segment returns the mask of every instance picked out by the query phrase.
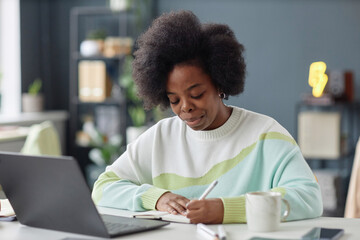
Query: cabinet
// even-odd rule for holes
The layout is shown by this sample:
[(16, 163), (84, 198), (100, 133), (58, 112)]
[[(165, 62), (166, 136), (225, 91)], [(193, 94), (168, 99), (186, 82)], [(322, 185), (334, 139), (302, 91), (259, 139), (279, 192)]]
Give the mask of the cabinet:
[(306, 160), (314, 172), (321, 187), (324, 205), (324, 216), (343, 216), (347, 192), (357, 140), (359, 136), (359, 108), (360, 104), (356, 102), (348, 103), (350, 102), (337, 103), (329, 105), (314, 105), (301, 102), (296, 105), (296, 125), (298, 130), (296, 137), (298, 143)]
[[(80, 50), (83, 42), (91, 31), (101, 31), (116, 40), (135, 38), (134, 33), (134, 15), (131, 10), (113, 11), (109, 8), (105, 7), (76, 7), (71, 10), (70, 17), (70, 71), (69, 94), (70, 98), (69, 145), (69, 153), (78, 160), (81, 168), (84, 172), (86, 166), (90, 163), (88, 155), (92, 145), (86, 143), (87, 139), (82, 132), (82, 130), (86, 122), (91, 124), (108, 139), (112, 135), (120, 135), (123, 139), (123, 145), (125, 143), (127, 120), (126, 101), (119, 86), (118, 81), (126, 53), (116, 51), (112, 54), (106, 54), (102, 51), (97, 54), (83, 54)], [(90, 98), (88, 92), (91, 90), (95, 97)], [(100, 86), (96, 85), (100, 82)]]

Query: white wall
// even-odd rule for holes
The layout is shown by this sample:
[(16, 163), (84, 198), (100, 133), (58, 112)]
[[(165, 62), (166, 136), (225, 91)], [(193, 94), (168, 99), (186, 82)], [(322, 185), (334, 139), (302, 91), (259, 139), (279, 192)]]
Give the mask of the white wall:
[(2, 72), (1, 93), (2, 93), (1, 114), (8, 115), (15, 115), (19, 113), (21, 109), (20, 101), (21, 84), (20, 51), (20, 13), (19, 0), (0, 0), (0, 71)]

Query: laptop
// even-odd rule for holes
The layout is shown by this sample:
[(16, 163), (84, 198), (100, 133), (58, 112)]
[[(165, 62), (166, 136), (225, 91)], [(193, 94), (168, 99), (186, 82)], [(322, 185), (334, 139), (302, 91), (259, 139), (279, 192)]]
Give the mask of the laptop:
[(0, 152), (0, 184), (11, 203), (18, 219), (21, 224), (33, 227), (62, 231), (108, 238), (123, 235), (155, 229), (166, 225), (170, 223), (156, 220), (149, 220), (108, 215), (100, 215), (97, 210), (92, 200), (90, 191), (77, 162), (74, 158), (70, 157), (31, 156), (5, 152)]

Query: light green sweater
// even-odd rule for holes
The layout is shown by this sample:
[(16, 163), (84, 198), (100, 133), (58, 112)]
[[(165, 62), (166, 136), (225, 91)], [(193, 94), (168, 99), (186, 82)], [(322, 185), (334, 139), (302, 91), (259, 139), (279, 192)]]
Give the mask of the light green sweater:
[(255, 191), (274, 191), (281, 192), (283, 196), (290, 203), (291, 209), (288, 220), (319, 217), (322, 213), (322, 202), (319, 186), (311, 170), (305, 161), (297, 144), (287, 131), (274, 120), (269, 117), (239, 108), (233, 107), (233, 113), (224, 125), (214, 130), (206, 131), (194, 131), (177, 117), (168, 118), (159, 122), (142, 135), (133, 143), (128, 145), (126, 152), (110, 166), (106, 170), (95, 183), (92, 196), (97, 205), (138, 211), (153, 210), (159, 197), (167, 191), (182, 195), (188, 198), (198, 198), (213, 180), (218, 179), (219, 183), (208, 196), (208, 198), (221, 198), (224, 204), (224, 223), (241, 222), (246, 222), (245, 201), (244, 193)]

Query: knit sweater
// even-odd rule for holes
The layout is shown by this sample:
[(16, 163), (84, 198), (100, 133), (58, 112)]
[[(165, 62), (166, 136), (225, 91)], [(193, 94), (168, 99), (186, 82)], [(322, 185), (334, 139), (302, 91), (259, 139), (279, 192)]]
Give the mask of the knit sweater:
[(304, 159), (296, 142), (284, 128), (272, 118), (233, 106), (233, 111), (228, 120), (219, 128), (206, 131), (195, 131), (189, 127), (177, 117), (168, 118), (160, 121), (144, 133), (135, 141), (127, 146), (127, 150), (101, 175), (95, 183), (92, 195), (96, 205), (137, 211), (154, 210), (158, 199), (167, 191), (184, 196), (190, 199), (199, 198), (212, 181), (218, 179), (218, 184), (206, 198), (221, 198), (224, 205), (224, 214), (223, 223), (246, 222), (245, 199), (245, 193), (256, 191), (273, 191), (280, 192), (285, 199), (290, 203), (291, 209), (287, 220), (293, 220), (318, 217), (322, 214), (322, 203), (319, 185), (311, 170)]

